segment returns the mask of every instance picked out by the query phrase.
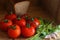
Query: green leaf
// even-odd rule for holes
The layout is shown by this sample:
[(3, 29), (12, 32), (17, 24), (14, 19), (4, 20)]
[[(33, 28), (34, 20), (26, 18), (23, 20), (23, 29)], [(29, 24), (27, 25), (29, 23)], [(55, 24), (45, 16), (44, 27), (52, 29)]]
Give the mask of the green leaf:
[(35, 35), (25, 40), (40, 40), (39, 33)]
[(57, 27), (60, 31), (60, 25), (59, 25)]
[(60, 32), (60, 25), (57, 25), (55, 31), (56, 32)]
[(43, 38), (46, 36), (46, 31), (45, 33), (44, 31), (40, 33), (40, 37)]
[(42, 18), (39, 18), (39, 20), (42, 26), (43, 24), (44, 26), (44, 23)]

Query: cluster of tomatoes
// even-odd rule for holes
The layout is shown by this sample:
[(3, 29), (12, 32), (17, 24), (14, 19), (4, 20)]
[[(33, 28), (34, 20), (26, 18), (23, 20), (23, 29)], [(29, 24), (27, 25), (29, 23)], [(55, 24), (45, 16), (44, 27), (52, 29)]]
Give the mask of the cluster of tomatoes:
[(36, 18), (30, 18), (30, 16), (26, 15), (25, 14), (21, 16), (17, 16), (16, 14), (6, 14), (4, 20), (3, 19), (0, 23), (0, 29), (7, 32), (9, 37), (14, 38), (16, 38), (22, 35), (24, 37), (29, 37), (33, 36), (36, 32), (36, 29), (40, 24), (39, 20), (35, 17)]

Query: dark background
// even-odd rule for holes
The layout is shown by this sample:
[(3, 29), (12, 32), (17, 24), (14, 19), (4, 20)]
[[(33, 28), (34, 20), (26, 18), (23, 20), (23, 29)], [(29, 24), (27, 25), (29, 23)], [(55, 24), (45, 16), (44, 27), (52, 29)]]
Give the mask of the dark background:
[[(31, 2), (30, 5), (31, 6), (38, 6), (42, 8), (47, 12), (49, 13), (47, 14), (54, 18), (56, 22), (60, 23), (60, 0), (26, 0)], [(12, 9), (14, 11), (13, 7), (15, 3), (23, 1), (27, 1), (25, 0), (0, 0), (0, 11), (10, 11)], [(11, 3), (12, 3), (12, 4), (11, 5)]]

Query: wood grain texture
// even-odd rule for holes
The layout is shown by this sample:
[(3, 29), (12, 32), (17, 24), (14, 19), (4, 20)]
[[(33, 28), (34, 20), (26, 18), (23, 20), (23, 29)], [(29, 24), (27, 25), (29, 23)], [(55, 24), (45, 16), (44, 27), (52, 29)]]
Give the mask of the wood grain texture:
[(59, 4), (60, 4), (60, 1), (58, 0), (42, 0), (43, 7), (49, 12), (49, 16), (50, 15), (55, 18), (56, 18), (56, 16)]

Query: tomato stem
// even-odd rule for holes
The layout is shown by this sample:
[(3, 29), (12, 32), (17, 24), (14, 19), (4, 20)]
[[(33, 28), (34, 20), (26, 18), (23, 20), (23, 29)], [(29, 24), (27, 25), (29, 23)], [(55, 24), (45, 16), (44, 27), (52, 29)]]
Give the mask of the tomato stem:
[(30, 24), (27, 23), (27, 26), (25, 27), (30, 28)]
[(35, 18), (31, 18), (31, 21), (35, 20), (33, 19)]
[(10, 15), (14, 13), (11, 11), (7, 13)]
[(8, 21), (9, 20), (5, 19), (4, 22), (7, 23)]
[(9, 27), (12, 28), (14, 31), (16, 29), (16, 25), (13, 25)]
[(17, 16), (17, 20), (20, 20), (22, 18), (18, 17)]
[(26, 16), (26, 20), (28, 20), (28, 16)]

